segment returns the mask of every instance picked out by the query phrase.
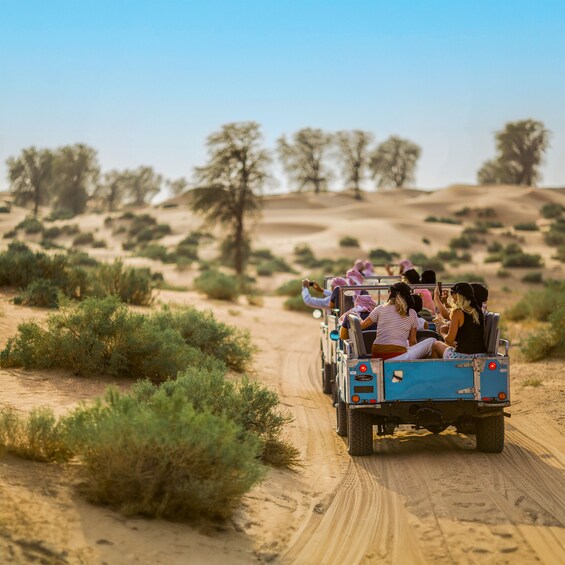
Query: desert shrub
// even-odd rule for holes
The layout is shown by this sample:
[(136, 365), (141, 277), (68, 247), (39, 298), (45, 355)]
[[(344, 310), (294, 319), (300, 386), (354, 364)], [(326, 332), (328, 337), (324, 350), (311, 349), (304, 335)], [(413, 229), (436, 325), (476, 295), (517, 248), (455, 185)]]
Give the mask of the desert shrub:
[(445, 271), (445, 267), (443, 261), (437, 257), (430, 257), (427, 258), (419, 264), (422, 270), (426, 270), (427, 269), (435, 271), (437, 273)]
[(496, 228), (503, 228), (504, 224), (500, 221), (496, 220), (485, 220), (482, 222), (487, 229)]
[(484, 263), (489, 263), (502, 262), (503, 258), (503, 254), (499, 253), (489, 255), (484, 258)]
[(555, 257), (554, 258), (563, 263), (565, 263), (565, 245), (562, 245), (557, 248)]
[[(282, 448), (289, 446), (282, 438), (284, 427), (293, 418), (286, 412), (282, 412), (278, 409), (279, 401), (277, 394), (260, 383), (250, 381), (246, 376), (237, 383), (226, 379), (224, 372), (219, 370), (204, 371), (188, 368), (174, 381), (169, 381), (157, 387), (148, 383), (142, 383), (135, 386), (132, 392), (140, 400), (145, 400), (157, 391), (162, 391), (171, 396), (180, 391), (191, 403), (197, 411), (209, 411), (215, 415), (224, 416), (259, 439), (263, 448), (269, 445)], [(294, 456), (283, 461), (279, 458), (273, 459), (273, 453), (261, 453), (264, 463), (287, 467), (294, 467), (298, 461), (298, 452), (293, 448)]]
[(273, 259), (276, 257), (272, 253), (270, 249), (260, 248), (261, 249), (256, 249), (251, 252), (251, 261), (254, 262), (268, 261)]
[(188, 307), (173, 311), (165, 307), (159, 312), (154, 314), (152, 318), (155, 324), (164, 330), (171, 328), (178, 332), (186, 344), (197, 348), (204, 353), (220, 360), (233, 370), (240, 372), (246, 368), (252, 356), (254, 349), (248, 332), (225, 324), (216, 320), (212, 312), (208, 311), (204, 312)]
[(483, 276), (477, 274), (473, 272), (462, 272), (464, 273), (453, 274), (455, 275), (449, 274), (445, 275), (442, 279), (446, 282), (455, 282), (464, 281), (472, 283), (473, 282), (485, 283), (486, 282)]
[(136, 248), (136, 244), (134, 241), (130, 240), (126, 240), (122, 242), (122, 249), (125, 251), (131, 251), (135, 249)]
[(379, 263), (388, 263), (393, 261), (394, 259), (399, 257), (399, 254), (395, 252), (388, 252), (385, 250), (380, 248), (376, 248), (369, 251), (369, 258), (372, 262)]
[(56, 209), (51, 212), (45, 219), (51, 222), (58, 220), (68, 220), (74, 218), (75, 214), (69, 209), (63, 208), (59, 208), (61, 209)]
[(493, 208), (488, 207), (481, 209), (477, 209), (477, 213), (478, 217), (483, 218), (493, 218), (497, 217), (497, 213), (495, 209)]
[(92, 244), (92, 247), (95, 248), (106, 248), (107, 246), (107, 244), (105, 240), (94, 240)]
[(32, 217), (28, 217), (18, 224), (15, 229), (18, 230), (23, 230), (27, 234), (34, 234), (39, 233), (43, 231), (43, 224), (36, 218)]
[(523, 251), (522, 247), (518, 244), (513, 242), (513, 243), (508, 244), (504, 249), (503, 253), (506, 255), (510, 255), (523, 253)]
[(555, 203), (548, 203), (544, 204), (540, 210), (542, 216), (547, 219), (554, 219), (560, 217), (562, 213), (565, 209), (562, 205)]
[(181, 257), (189, 261), (198, 261), (198, 255), (197, 242), (196, 244), (192, 242), (189, 236), (181, 241), (177, 246), (175, 253), (177, 261)]
[(264, 262), (259, 264), (258, 264), (256, 269), (257, 273), (258, 276), (267, 277), (269, 277), (273, 275), (273, 270), (270, 263), (268, 262)]
[(467, 249), (471, 248), (472, 244), (471, 239), (467, 236), (459, 236), (461, 237), (452, 238), (449, 243), (449, 247), (453, 249)]
[(141, 268), (125, 267), (121, 260), (117, 260), (112, 264), (102, 264), (97, 268), (96, 275), (92, 280), (93, 288), (92, 295), (97, 296), (115, 295), (120, 298), (125, 303), (137, 305), (147, 305), (151, 304), (153, 300), (152, 293), (152, 284), (151, 271), (146, 268)]
[(353, 237), (348, 236), (344, 236), (344, 237), (340, 239), (339, 244), (342, 247), (360, 247), (360, 245), (358, 239)]
[(159, 382), (175, 376), (180, 370), (188, 366), (201, 367), (221, 363), (198, 349), (186, 343), (178, 331), (172, 327), (164, 328), (153, 318), (131, 311), (115, 297), (108, 297), (103, 299), (89, 298), (78, 304), (63, 303), (60, 311), (49, 316), (45, 328), (34, 321), (21, 323), (18, 327), (18, 333), (7, 341), (5, 349), (0, 353), (0, 363), (3, 367), (20, 366), (27, 368), (60, 368), (69, 370), (78, 375), (87, 376), (105, 374), (137, 379), (144, 378)]
[(94, 236), (93, 234), (89, 232), (84, 232), (86, 233), (81, 233), (76, 236), (73, 241), (72, 245), (74, 246), (89, 245), (93, 243), (94, 241)]
[(551, 224), (548, 232), (544, 233), (544, 239), (547, 244), (551, 246), (558, 246), (565, 245), (565, 219), (558, 218)]
[(291, 296), (286, 299), (283, 305), (285, 309), (293, 311), (303, 312), (307, 312), (312, 313), (312, 308), (306, 305), (303, 300), (301, 294), (295, 296)]
[(437, 259), (441, 260), (442, 261), (454, 261), (458, 259), (458, 254), (456, 253), (458, 252), (453, 249), (449, 250), (447, 250), (439, 251), (436, 255)]
[(201, 273), (194, 281), (195, 288), (199, 291), (205, 294), (210, 298), (222, 300), (233, 301), (237, 299), (239, 292), (237, 279), (219, 271), (210, 269)]
[[(222, 265), (234, 268), (235, 266), (234, 260), (235, 256), (235, 242), (233, 237), (227, 236), (222, 241), (220, 247), (220, 253), (219, 258)], [(241, 251), (243, 264), (246, 265), (249, 261), (251, 250), (250, 238), (245, 237), (243, 241)]]
[(543, 290), (529, 291), (513, 306), (506, 311), (505, 315), (509, 320), (518, 321), (526, 319), (531, 319), (543, 322), (547, 322), (551, 314), (556, 308), (556, 303), (560, 303), (565, 300), (565, 282), (559, 282), (550, 280), (546, 282), (546, 286)]
[(59, 287), (55, 286), (51, 281), (44, 279), (37, 279), (32, 281), (26, 289), (22, 298), (23, 303), (32, 306), (47, 308), (58, 308), (58, 295), (60, 291)]
[(178, 204), (176, 203), (164, 203), (162, 206), (162, 208), (166, 209), (171, 208), (177, 208), (178, 206)]
[(537, 284), (542, 284), (543, 282), (543, 276), (541, 272), (532, 272), (524, 275), (523, 279), (522, 277), (522, 282), (526, 283)]
[(122, 220), (132, 220), (137, 217), (136, 216), (133, 212), (129, 211), (125, 212), (117, 219)]
[(554, 335), (548, 328), (543, 328), (528, 336), (521, 348), (521, 349), (526, 361), (531, 362), (540, 360), (548, 356), (557, 343)]
[(61, 232), (60, 230), (60, 234), (69, 236), (74, 235), (80, 233), (80, 229), (78, 225), (76, 224), (66, 224), (60, 227)]
[(55, 243), (53, 240), (43, 238), (39, 243), (42, 248), (46, 250), (57, 249), (64, 249), (64, 247)]
[(114, 220), (111, 216), (107, 216), (104, 220), (104, 226), (106, 226), (107, 227), (112, 225), (114, 221)]
[(539, 228), (535, 222), (522, 222), (524, 223), (519, 223), (514, 225), (514, 229), (520, 231), (539, 231)]
[(162, 245), (155, 244), (151, 244), (143, 247), (139, 250), (138, 255), (144, 257), (154, 260), (165, 262), (167, 261), (169, 254), (166, 247)]
[(514, 268), (521, 267), (534, 268), (538, 268), (543, 266), (543, 262), (541, 257), (539, 254), (513, 253), (515, 254), (506, 255), (503, 259), (502, 266), (505, 268)]
[(295, 258), (296, 262), (303, 266), (313, 268), (315, 268), (319, 265), (312, 250), (308, 244), (298, 244), (294, 249)]
[(433, 216), (427, 216), (425, 219), (426, 222), (433, 222), (444, 223), (448, 224), (459, 225), (462, 223), (461, 220), (456, 219), (449, 217), (438, 217), (431, 215)]
[(498, 240), (496, 240), (492, 242), (487, 246), (487, 251), (490, 253), (498, 253), (502, 251), (503, 251), (504, 247)]
[(454, 214), (459, 217), (464, 217), (468, 216), (471, 212), (471, 208), (467, 207), (464, 207), (464, 208), (457, 210)]
[(79, 408), (68, 421), (70, 443), (81, 456), (81, 491), (90, 501), (112, 505), (127, 515), (136, 514), (173, 520), (181, 520), (199, 517), (226, 518), (242, 495), (264, 476), (264, 468), (258, 460), (261, 446), (259, 439), (222, 415), (213, 414), (210, 410), (198, 411), (182, 391), (159, 389), (140, 401), (129, 395), (123, 395), (114, 391), (108, 393), (104, 404)]
[(60, 236), (61, 234), (61, 229), (56, 226), (52, 226), (43, 230), (43, 237), (46, 239), (54, 239)]
[(423, 243), (430, 246), (431, 242), (428, 238), (424, 237), (423, 236), (422, 241)]
[(301, 279), (292, 279), (287, 281), (277, 288), (275, 292), (278, 295), (289, 296), (293, 296), (300, 295), (302, 291), (302, 283)]
[(1, 205), (0, 208), (0, 213), (10, 213), (11, 211), (11, 206), (9, 205)]
[(66, 431), (64, 425), (56, 419), (51, 409), (43, 407), (32, 409), (29, 414), (23, 415), (10, 406), (5, 405), (0, 408), (0, 445), (7, 451), (23, 458), (39, 461), (65, 461), (70, 457), (71, 453), (66, 444), (65, 437)]
[(504, 269), (499, 269), (497, 272), (497, 277), (500, 278), (509, 278), (512, 276), (511, 272)]
[(68, 261), (71, 266), (94, 267), (98, 266), (100, 262), (86, 253), (87, 252), (70, 249), (67, 256), (68, 257)]
[(146, 229), (153, 226), (157, 225), (157, 220), (148, 214), (143, 214), (138, 216), (130, 213), (125, 213), (127, 214), (122, 215), (121, 219), (132, 220), (128, 231), (131, 236), (137, 236), (141, 232)]
[(462, 230), (462, 235), (473, 236), (479, 234), (484, 234), (488, 233), (489, 229), (488, 225), (484, 222), (475, 222), (474, 225), (465, 227), (463, 231)]
[(18, 234), (16, 230), (9, 230), (3, 234), (3, 239), (11, 239), (17, 236)]

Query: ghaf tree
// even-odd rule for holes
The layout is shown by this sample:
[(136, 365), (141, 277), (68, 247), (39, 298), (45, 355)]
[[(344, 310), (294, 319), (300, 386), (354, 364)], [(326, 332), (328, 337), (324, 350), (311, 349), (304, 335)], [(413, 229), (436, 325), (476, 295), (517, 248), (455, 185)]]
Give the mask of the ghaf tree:
[(219, 223), (227, 228), (228, 234), (226, 241), (233, 243), (235, 271), (239, 274), (243, 274), (245, 263), (245, 255), (244, 251), (247, 239), (247, 218), (258, 212), (261, 205), (260, 193), (268, 177), (268, 167), (271, 160), (267, 151), (261, 147), (262, 138), (258, 124), (254, 122), (224, 124), (219, 132), (211, 134), (207, 140), (209, 160), (205, 166), (195, 169), (195, 176), (199, 187), (192, 191), (192, 207), (194, 211), (201, 214), (212, 223)]

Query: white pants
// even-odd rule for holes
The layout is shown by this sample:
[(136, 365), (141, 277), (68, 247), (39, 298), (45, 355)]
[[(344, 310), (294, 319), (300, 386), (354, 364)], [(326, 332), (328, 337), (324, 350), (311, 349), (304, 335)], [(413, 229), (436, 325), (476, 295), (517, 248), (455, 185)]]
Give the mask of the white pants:
[(427, 357), (431, 353), (432, 347), (436, 340), (433, 338), (427, 338), (422, 341), (414, 345), (409, 347), (406, 353), (400, 355), (390, 359), (390, 361), (412, 360), (417, 359), (421, 359)]

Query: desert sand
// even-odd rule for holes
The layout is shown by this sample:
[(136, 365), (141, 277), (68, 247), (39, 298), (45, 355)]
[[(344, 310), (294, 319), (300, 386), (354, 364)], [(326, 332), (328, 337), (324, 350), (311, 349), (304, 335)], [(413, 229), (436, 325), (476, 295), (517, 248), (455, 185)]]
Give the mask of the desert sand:
[[(258, 348), (251, 375), (279, 392), (282, 406), (294, 416), (287, 435), (300, 450), (304, 467), (295, 472), (271, 470), (264, 482), (245, 496), (240, 507), (226, 524), (181, 524), (123, 516), (106, 507), (92, 506), (74, 492), (73, 468), (29, 462), (4, 454), (0, 458), (0, 563), (95, 564), (240, 564), (268, 562), (286, 564), (534, 564), (557, 565), (565, 563), (565, 410), (564, 359), (551, 359), (529, 365), (513, 358), (511, 369), (512, 418), (506, 420), (506, 446), (502, 455), (476, 453), (473, 440), (448, 430), (438, 436), (405, 428), (391, 437), (375, 439), (373, 457), (350, 458), (344, 440), (335, 435), (335, 414), (329, 398), (321, 392), (319, 349), (319, 322), (305, 314), (285, 311), (282, 298), (267, 294), (289, 275), (257, 279), (266, 293), (263, 306), (249, 306), (243, 298), (236, 304), (208, 300), (194, 291), (158, 291), (154, 305), (173, 303), (211, 309), (220, 320), (249, 329)], [(447, 247), (447, 241), (461, 232), (462, 226), (423, 222), (427, 215), (448, 216), (466, 206), (473, 208), (493, 207), (506, 225), (536, 220), (543, 229), (550, 221), (540, 219), (539, 208), (548, 201), (565, 204), (565, 192), (507, 187), (480, 187), (455, 186), (431, 194), (414, 190), (366, 195), (361, 203), (342, 193), (270, 196), (254, 234), (254, 245), (291, 260), (295, 244), (309, 243), (318, 256), (364, 256), (376, 246), (401, 253), (423, 251), (429, 255)], [(3, 384), (0, 401), (28, 411), (32, 406), (49, 405), (59, 414), (102, 393), (110, 383), (125, 389), (131, 384), (105, 378), (81, 379), (61, 371), (30, 371), (11, 369), (0, 371)], [(527, 286), (520, 282), (522, 270), (516, 270), (511, 281), (496, 279), (497, 264), (484, 264), (485, 245), (473, 252), (473, 264), (459, 266), (460, 272), (483, 274), (491, 289), (490, 309), (502, 311), (521, 296)], [(176, 208), (157, 207), (145, 210), (174, 229), (161, 243), (173, 245), (202, 223), (192, 215), (181, 197)], [(0, 344), (16, 332), (18, 323), (28, 318), (45, 319), (47, 311), (11, 304), (15, 292), (0, 292)], [(95, 230), (97, 238), (106, 240), (109, 248), (88, 250), (92, 255), (109, 260), (122, 255), (121, 240), (104, 227), (105, 214), (90, 214), (79, 219), (82, 231)], [(563, 270), (538, 232), (522, 232), (524, 250), (544, 254), (546, 277), (564, 278)], [(125, 261), (163, 272), (168, 283), (190, 287), (196, 267), (180, 272), (173, 266), (133, 257)], [(28, 212), (17, 207), (0, 219), (0, 232), (13, 228)], [(338, 249), (338, 240), (347, 234), (362, 241), (362, 249)], [(523, 386), (528, 379), (541, 379), (541, 387)], [(212, 256), (215, 248), (210, 244), (202, 248), (201, 255)], [(506, 242), (501, 229), (488, 236)]]

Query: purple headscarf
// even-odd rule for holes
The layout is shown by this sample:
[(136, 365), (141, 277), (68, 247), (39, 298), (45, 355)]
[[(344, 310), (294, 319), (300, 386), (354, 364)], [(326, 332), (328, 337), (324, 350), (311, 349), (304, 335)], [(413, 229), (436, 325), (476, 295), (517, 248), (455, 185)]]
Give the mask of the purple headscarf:
[(348, 284), (345, 278), (341, 277), (334, 277), (331, 282), (331, 286), (332, 290), (337, 287), (343, 286), (347, 286)]
[(363, 285), (364, 281), (363, 276), (358, 270), (354, 269), (349, 269), (346, 274), (346, 279), (349, 286), (356, 286)]
[(365, 276), (371, 275), (375, 274), (373, 265), (372, 265), (371, 261), (368, 261), (368, 260), (364, 262), (364, 267), (365, 265), (364, 272)]
[(349, 310), (342, 315), (339, 319), (339, 324), (343, 324), (344, 321), (348, 315), (353, 313), (370, 312), (377, 306), (373, 299), (370, 295), (357, 295), (354, 301), (354, 307)]
[(399, 264), (401, 268), (400, 273), (401, 274), (406, 271), (410, 269), (413, 269), (413, 264), (409, 259), (405, 259), (401, 261), (400, 260)]

